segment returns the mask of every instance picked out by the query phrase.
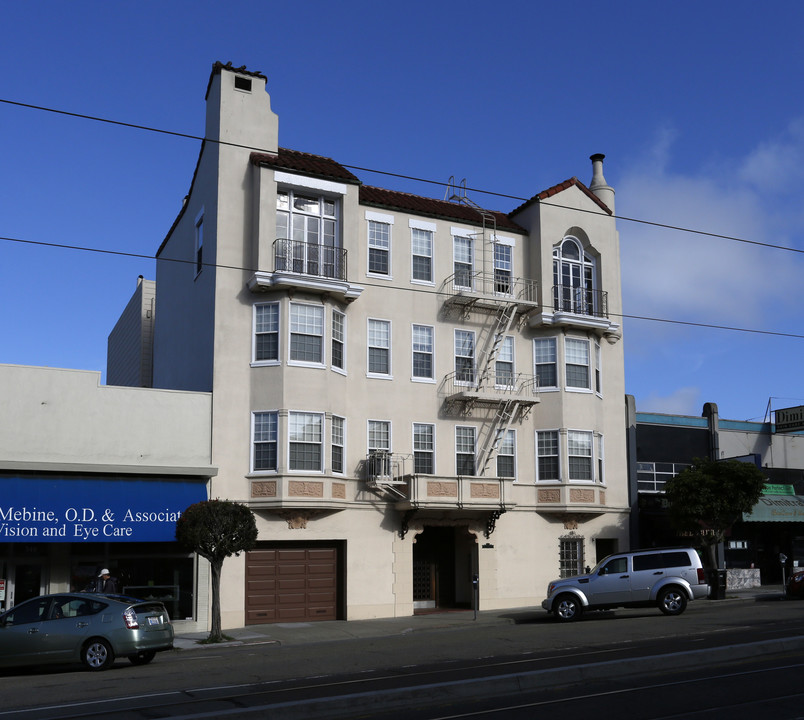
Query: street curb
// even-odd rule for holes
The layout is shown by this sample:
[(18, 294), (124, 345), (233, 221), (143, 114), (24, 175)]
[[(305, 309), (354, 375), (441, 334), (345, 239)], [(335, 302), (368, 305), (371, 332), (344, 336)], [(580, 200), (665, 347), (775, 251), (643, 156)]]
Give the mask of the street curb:
[(804, 650), (804, 635), (791, 638), (648, 656), (504, 675), (480, 679), (476, 678), (383, 691), (371, 691), (346, 695), (266, 705), (273, 712), (281, 712), (284, 720), (312, 720), (319, 718), (353, 717), (362, 712), (398, 709), (414, 704), (420, 707), (452, 700), (467, 700), (480, 697), (487, 698), (500, 695), (513, 696), (549, 687), (553, 688), (596, 680), (653, 674), (661, 671), (696, 668), (717, 662), (754, 659), (763, 654), (799, 651)]

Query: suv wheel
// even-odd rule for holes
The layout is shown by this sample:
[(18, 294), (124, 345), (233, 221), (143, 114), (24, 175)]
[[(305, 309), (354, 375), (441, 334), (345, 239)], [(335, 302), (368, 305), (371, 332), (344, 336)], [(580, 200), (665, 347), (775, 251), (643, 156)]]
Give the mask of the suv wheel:
[(571, 622), (580, 619), (583, 611), (582, 605), (579, 599), (573, 594), (565, 593), (556, 598), (553, 605), (553, 611), (556, 619), (562, 622)]
[(662, 613), (669, 615), (679, 615), (683, 613), (687, 605), (687, 598), (683, 590), (678, 587), (669, 587), (661, 590), (658, 596), (658, 606)]

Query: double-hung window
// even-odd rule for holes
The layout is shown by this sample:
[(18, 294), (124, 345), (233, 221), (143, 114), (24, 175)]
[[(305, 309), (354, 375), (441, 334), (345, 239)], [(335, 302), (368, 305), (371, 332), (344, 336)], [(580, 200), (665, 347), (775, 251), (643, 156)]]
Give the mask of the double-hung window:
[(278, 414), (274, 412), (254, 412), (253, 417), (253, 425), (252, 429), (253, 439), (253, 446), (252, 467), (253, 471), (277, 471), (277, 422)]
[(389, 321), (373, 319), (368, 319), (368, 373), (372, 375), (383, 375), (387, 376), (391, 374), (391, 325)]
[(558, 432), (554, 430), (537, 432), (537, 480), (542, 481), (558, 481), (560, 477), (559, 448), (559, 436)]
[(335, 473), (344, 473), (344, 468), (345, 429), (345, 418), (333, 415), (331, 421), (331, 457), (332, 471)]
[(566, 388), (583, 389), (590, 389), (590, 354), (589, 341), (580, 339), (570, 338), (565, 338)]
[(390, 256), (391, 224), (384, 222), (380, 222), (373, 220), (368, 220), (368, 239), (369, 243), (368, 262), (368, 271), (370, 274), (390, 276)]
[(514, 383), (514, 338), (511, 336), (505, 336), (500, 346), (495, 363), (496, 386), (501, 387), (513, 387)]
[(468, 426), (458, 426), (456, 429), (455, 441), (456, 455), (456, 474), (464, 476), (474, 476), (476, 472), (476, 428)]
[(535, 374), (538, 380), (540, 389), (551, 388), (557, 387), (557, 367), (556, 338), (551, 337), (549, 338), (540, 338), (534, 339), (534, 352)]
[(414, 423), (413, 428), (414, 473), (419, 474), (434, 474), (434, 444), (435, 426), (432, 424)]
[(462, 384), (474, 384), (475, 380), (475, 334), (473, 331), (459, 330), (455, 330), (455, 382)]
[(512, 294), (512, 247), (506, 244), (495, 242), (493, 247), (494, 249), (494, 275), (495, 293), (499, 294), (508, 295)]
[(602, 385), (601, 362), (601, 347), (600, 343), (596, 341), (594, 344), (595, 370), (595, 391), (598, 395), (602, 395)]
[(410, 220), (411, 234), (411, 250), (412, 258), (411, 277), (413, 281), (429, 283), (433, 283), (433, 240), (436, 224)]
[(279, 302), (254, 305), (254, 335), (253, 362), (279, 362)]
[(569, 476), (570, 481), (594, 481), (593, 462), (593, 433), (584, 431), (567, 431), (567, 445)]
[(289, 470), (322, 471), (322, 463), (323, 415), (319, 413), (297, 412), (289, 412), (288, 417), (289, 456)]
[(323, 364), (323, 346), (324, 310), (323, 306), (290, 303), (290, 361), (302, 363)]
[(413, 378), (421, 380), (430, 380), (434, 379), (434, 363), (433, 359), (434, 349), (434, 330), (432, 326), (420, 325), (412, 325), (412, 374)]
[(497, 451), (497, 477), (515, 478), (515, 463), (516, 453), (515, 430), (509, 429), (503, 435), (498, 444)]
[(345, 334), (346, 318), (345, 314), (333, 309), (332, 316), (331, 358), (331, 364), (333, 368), (340, 370), (345, 370)]
[(460, 236), (453, 236), (453, 257), (454, 287), (461, 289), (471, 289), (473, 286), (473, 238)]

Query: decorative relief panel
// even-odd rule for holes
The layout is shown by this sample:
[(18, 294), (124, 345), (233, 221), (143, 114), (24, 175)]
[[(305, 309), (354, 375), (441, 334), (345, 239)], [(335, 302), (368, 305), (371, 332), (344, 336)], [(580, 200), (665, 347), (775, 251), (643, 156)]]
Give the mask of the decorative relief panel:
[(606, 491), (604, 490), (600, 490), (599, 493), (599, 501), (601, 505), (605, 505), (606, 503)]
[(333, 481), (331, 493), (333, 498), (338, 499), (346, 499), (346, 487), (345, 483), (334, 483)]
[(276, 497), (277, 495), (277, 482), (273, 480), (271, 481), (262, 481), (252, 482), (251, 487), (251, 497), (255, 498)]
[(499, 499), (500, 495), (499, 485), (491, 483), (470, 483), (470, 496), (473, 498), (480, 498)]
[(559, 503), (561, 499), (560, 489), (556, 488), (551, 489), (538, 489), (538, 502), (543, 503)]
[(323, 498), (324, 487), (322, 482), (302, 481), (288, 481), (288, 496), (300, 497)]
[(427, 481), (427, 495), (430, 497), (457, 497), (458, 493), (458, 486), (457, 482)]
[(571, 503), (594, 503), (595, 499), (594, 489), (570, 488), (569, 495), (569, 499)]

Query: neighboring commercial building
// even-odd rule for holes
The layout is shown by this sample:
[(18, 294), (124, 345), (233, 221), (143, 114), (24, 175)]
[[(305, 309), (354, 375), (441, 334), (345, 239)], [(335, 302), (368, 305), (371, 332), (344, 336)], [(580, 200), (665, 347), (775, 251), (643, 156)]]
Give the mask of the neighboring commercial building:
[(175, 520), (188, 505), (208, 498), (208, 482), (217, 470), (210, 465), (211, 396), (207, 393), (101, 386), (99, 372), (0, 364), (3, 410), (0, 414), (0, 598), (0, 608), (6, 608), (42, 593), (81, 590), (104, 568), (110, 569), (124, 592), (164, 600), (174, 620), (188, 620), (199, 627), (207, 627), (208, 567), (175, 543)]
[(271, 110), (265, 75), (216, 63), (208, 82), (206, 136), (184, 206), (157, 253), (157, 303), (154, 333), (154, 387), (212, 392), (212, 464), (219, 468), (210, 495), (243, 502), (256, 512), (259, 534), (257, 549), (223, 563), (222, 618), (224, 627), (273, 621), (368, 618), (407, 615), (422, 607), (470, 607), (477, 592), (481, 609), (532, 605), (540, 599), (550, 578), (579, 571), (602, 556), (629, 545), (619, 244), (612, 189), (603, 178), (602, 155), (593, 156), (590, 187), (573, 178), (536, 195), (507, 214), (480, 208), (458, 187), (447, 201), (367, 186), (335, 160), (279, 147), (278, 117)]
[(691, 464), (695, 458), (732, 459), (755, 463), (767, 478), (765, 493), (755, 508), (736, 523), (719, 553), (719, 565), (730, 570), (758, 569), (762, 583), (781, 583), (783, 567), (787, 577), (792, 567), (804, 567), (804, 434), (799, 430), (791, 432), (779, 431), (771, 416), (766, 422), (749, 422), (720, 419), (716, 403), (705, 403), (701, 417), (634, 412), (633, 397), (627, 396), (632, 495), (634, 514), (632, 518), (633, 544), (640, 547), (672, 545), (685, 541), (676, 534), (669, 520), (664, 492), (666, 482)]
[(153, 332), (155, 316), (156, 282), (139, 276), (135, 292), (109, 336), (107, 344), (107, 361), (106, 382), (110, 385), (121, 385), (135, 387), (153, 387)]

